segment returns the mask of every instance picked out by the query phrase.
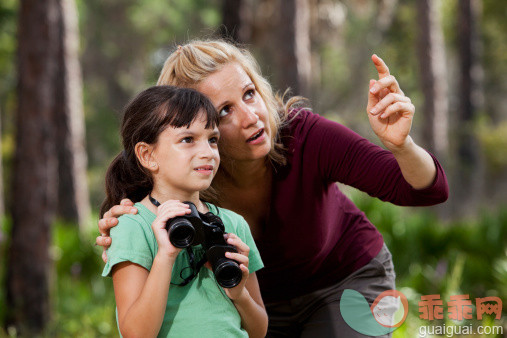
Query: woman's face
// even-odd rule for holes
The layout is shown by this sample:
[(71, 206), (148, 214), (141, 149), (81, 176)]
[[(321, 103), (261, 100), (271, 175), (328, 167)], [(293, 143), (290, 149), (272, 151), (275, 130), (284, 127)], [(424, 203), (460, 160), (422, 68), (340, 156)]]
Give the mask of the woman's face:
[(271, 148), (271, 133), (268, 112), (264, 101), (250, 78), (238, 63), (228, 63), (220, 70), (210, 75), (197, 86), (197, 90), (209, 97), (220, 114), (220, 124), (219, 128), (221, 137), (220, 148), (223, 157), (239, 161), (248, 161), (262, 159), (267, 156)]

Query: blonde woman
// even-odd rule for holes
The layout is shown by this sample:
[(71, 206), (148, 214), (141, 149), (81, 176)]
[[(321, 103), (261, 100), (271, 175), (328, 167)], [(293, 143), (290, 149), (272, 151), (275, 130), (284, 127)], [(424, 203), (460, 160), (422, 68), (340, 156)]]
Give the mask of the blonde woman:
[[(300, 98), (294, 96), (285, 103), (274, 95), (268, 82), (262, 77), (257, 63), (249, 52), (224, 41), (193, 41), (177, 49), (167, 58), (157, 84), (194, 88), (209, 97), (220, 115), (220, 144), (221, 165), (210, 188), (202, 196), (208, 200), (242, 215), (249, 225), (265, 266), (257, 275), (269, 319), (268, 337), (335, 337), (363, 337), (345, 324), (340, 314), (339, 303), (343, 290), (349, 288), (361, 292), (370, 303), (382, 292), (395, 287), (395, 275), (391, 256), (380, 233), (366, 217), (339, 189), (336, 182), (348, 184), (383, 200), (399, 205), (423, 206), (441, 203), (448, 198), (448, 186), (444, 171), (435, 158), (415, 143), (409, 134), (415, 110), (409, 98), (405, 96), (383, 60), (373, 54), (372, 59), (380, 79), (370, 81), (367, 111), (371, 127), (386, 149), (376, 146), (342, 125), (328, 120), (306, 109), (297, 108)], [(100, 235), (95, 242), (104, 247), (110, 246), (109, 229), (117, 224), (116, 216), (136, 211), (132, 204), (133, 194), (105, 213), (99, 223)]]

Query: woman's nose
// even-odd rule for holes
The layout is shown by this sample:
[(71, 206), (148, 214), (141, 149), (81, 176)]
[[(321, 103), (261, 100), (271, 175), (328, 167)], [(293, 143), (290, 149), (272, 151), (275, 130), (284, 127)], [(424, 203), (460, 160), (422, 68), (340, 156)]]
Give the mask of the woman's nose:
[(241, 122), (241, 126), (246, 129), (247, 128), (254, 124), (256, 124), (259, 119), (259, 116), (255, 113), (255, 109), (252, 107), (244, 106), (242, 107)]

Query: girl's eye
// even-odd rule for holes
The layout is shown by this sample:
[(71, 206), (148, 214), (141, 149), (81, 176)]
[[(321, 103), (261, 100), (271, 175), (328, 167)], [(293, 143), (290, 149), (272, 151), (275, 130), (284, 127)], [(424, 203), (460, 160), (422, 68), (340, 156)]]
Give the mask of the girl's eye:
[(218, 137), (212, 137), (209, 139), (209, 143), (216, 144), (218, 143)]
[(230, 106), (225, 106), (220, 110), (219, 115), (219, 117), (224, 117), (229, 114), (230, 114)]
[(244, 95), (245, 97), (245, 99), (249, 99), (253, 97), (255, 95), (255, 91), (254, 89), (250, 89), (246, 91)]
[(186, 137), (184, 138), (179, 142), (186, 143), (191, 143), (193, 142), (193, 138), (189, 136), (190, 137)]

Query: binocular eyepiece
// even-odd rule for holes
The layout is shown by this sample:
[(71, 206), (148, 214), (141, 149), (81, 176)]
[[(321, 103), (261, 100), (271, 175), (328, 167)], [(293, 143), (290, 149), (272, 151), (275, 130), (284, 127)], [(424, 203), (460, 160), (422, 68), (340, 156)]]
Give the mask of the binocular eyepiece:
[(175, 247), (181, 248), (185, 248), (202, 244), (205, 251), (206, 258), (211, 264), (213, 272), (218, 283), (225, 288), (231, 288), (236, 286), (241, 282), (242, 276), (242, 272), (237, 262), (224, 256), (226, 252), (237, 252), (234, 246), (228, 245), (224, 238), (225, 228), (220, 218), (210, 212), (203, 214), (197, 211), (196, 206), (191, 202), (182, 202), (189, 205), (191, 213), (183, 216), (176, 217), (168, 221), (166, 225), (170, 241)]

